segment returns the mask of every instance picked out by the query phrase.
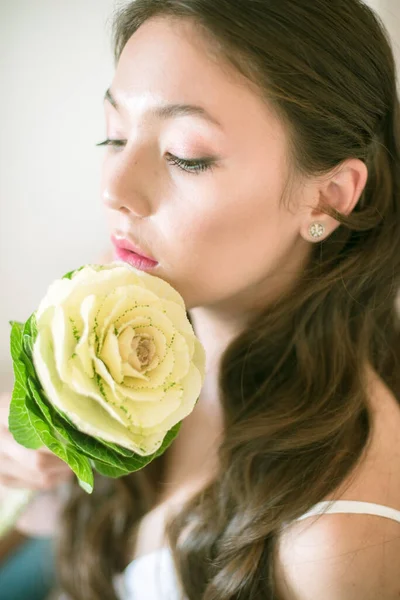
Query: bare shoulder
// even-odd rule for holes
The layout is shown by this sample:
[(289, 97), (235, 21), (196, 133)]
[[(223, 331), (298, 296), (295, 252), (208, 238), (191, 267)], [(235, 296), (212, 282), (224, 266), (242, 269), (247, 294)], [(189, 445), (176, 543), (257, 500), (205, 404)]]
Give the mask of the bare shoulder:
[[(278, 600), (359, 600), (397, 600), (400, 596), (400, 522), (375, 515), (357, 514), (326, 514), (318, 518), (310, 517), (289, 525), (279, 537), (274, 558)], [(385, 505), (400, 511), (400, 405), (385, 385), (379, 379), (371, 380), (371, 400), (374, 417), (373, 434), (369, 450), (349, 481), (343, 483), (344, 492), (335, 493), (324, 499), (355, 500)]]
[(281, 542), (275, 564), (275, 573), (277, 589), (277, 597), (281, 600), (357, 600), (397, 600), (400, 596), (400, 524), (377, 516), (354, 514), (333, 514), (324, 516), (312, 523), (307, 523), (311, 518), (297, 524)]

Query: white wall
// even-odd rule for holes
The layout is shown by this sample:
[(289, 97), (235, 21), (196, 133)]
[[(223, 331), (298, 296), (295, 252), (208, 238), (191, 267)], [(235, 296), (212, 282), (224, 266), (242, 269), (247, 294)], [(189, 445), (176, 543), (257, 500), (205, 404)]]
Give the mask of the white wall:
[[(400, 0), (369, 0), (366, 3), (376, 10), (382, 19), (390, 34), (397, 64), (400, 65)], [(398, 79), (398, 87), (400, 91), (400, 82)], [(400, 78), (400, 68), (398, 72)]]
[(108, 244), (108, 240), (99, 189), (101, 163), (103, 150), (94, 145), (104, 139), (103, 95), (113, 76), (110, 18), (115, 0), (0, 0), (0, 60), (1, 78), (0, 113), (1, 117), (0, 160), (0, 391), (10, 389), (13, 381), (9, 349), (9, 319), (25, 321), (34, 310), (51, 281), (77, 266), (97, 259)]
[[(36, 308), (48, 285), (56, 278), (75, 267), (96, 260), (109, 244), (99, 190), (102, 150), (94, 145), (105, 138), (102, 98), (105, 90), (112, 81), (113, 69), (110, 35), (110, 19), (116, 0), (0, 0), (0, 68), (2, 92), (0, 96), (1, 131), (0, 144), (0, 391), (12, 389), (13, 378), (9, 353), (9, 320), (25, 321)], [(400, 0), (371, 0), (370, 4), (381, 9), (393, 35), (400, 40)], [(118, 6), (127, 0), (119, 0)]]

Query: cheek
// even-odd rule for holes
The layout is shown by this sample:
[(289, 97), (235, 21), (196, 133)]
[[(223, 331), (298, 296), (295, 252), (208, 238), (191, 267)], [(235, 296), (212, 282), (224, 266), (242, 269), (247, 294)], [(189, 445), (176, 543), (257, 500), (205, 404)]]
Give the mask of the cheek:
[(217, 197), (212, 205), (208, 204), (194, 216), (194, 211), (187, 215), (187, 219), (181, 229), (183, 235), (179, 237), (180, 243), (180, 285), (185, 299), (190, 300), (192, 306), (204, 305), (228, 299), (254, 286), (253, 290), (267, 278), (272, 281), (290, 261), (298, 235), (298, 226), (296, 217), (278, 202), (282, 193), (280, 180), (273, 180), (272, 172), (270, 177), (263, 177), (263, 185), (254, 186), (254, 180), (242, 178), (240, 188), (230, 186), (229, 198), (226, 193)]
[(282, 232), (287, 226), (284, 214), (276, 208), (276, 202), (267, 197), (263, 193), (263, 197), (243, 201), (243, 196), (215, 207), (207, 206), (207, 210), (188, 213), (177, 218), (175, 225), (166, 238), (175, 242), (169, 245), (173, 254), (173, 267), (171, 271), (177, 279), (173, 284), (181, 293), (189, 307), (219, 301), (244, 289), (274, 270), (284, 244)]

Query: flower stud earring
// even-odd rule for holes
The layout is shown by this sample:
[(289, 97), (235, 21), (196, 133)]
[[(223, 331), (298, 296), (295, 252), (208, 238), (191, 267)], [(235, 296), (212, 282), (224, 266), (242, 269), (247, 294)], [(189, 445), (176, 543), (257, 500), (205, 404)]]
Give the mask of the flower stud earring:
[(315, 239), (320, 238), (324, 235), (325, 231), (325, 226), (319, 223), (315, 223), (310, 224), (309, 231), (310, 235)]

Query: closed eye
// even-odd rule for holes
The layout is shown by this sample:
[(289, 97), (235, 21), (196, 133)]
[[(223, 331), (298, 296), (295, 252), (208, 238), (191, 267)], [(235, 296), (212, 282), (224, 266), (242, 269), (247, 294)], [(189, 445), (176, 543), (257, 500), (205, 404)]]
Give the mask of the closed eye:
[[(170, 159), (169, 162), (174, 165), (178, 166), (181, 170), (192, 173), (198, 173), (203, 171), (210, 170), (216, 165), (216, 159), (211, 157), (204, 158), (198, 159), (185, 159), (169, 154)], [(107, 139), (104, 142), (96, 144), (96, 146), (103, 146), (122, 147), (126, 144), (123, 140)]]

